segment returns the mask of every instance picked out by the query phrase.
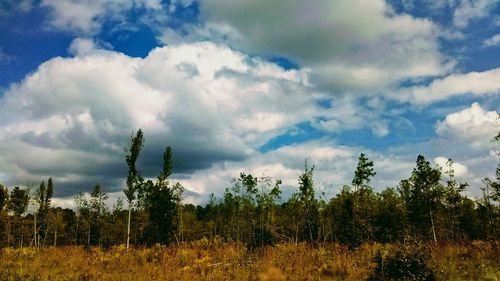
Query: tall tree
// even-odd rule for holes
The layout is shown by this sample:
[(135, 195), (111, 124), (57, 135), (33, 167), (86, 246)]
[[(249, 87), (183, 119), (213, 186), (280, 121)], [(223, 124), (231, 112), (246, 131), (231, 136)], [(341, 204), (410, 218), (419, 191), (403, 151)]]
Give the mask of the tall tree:
[(30, 197), (30, 189), (21, 189), (20, 187), (16, 186), (11, 192), (8, 206), (9, 210), (14, 213), (14, 236), (17, 234), (19, 237), (22, 245), (23, 236), (22, 235), (22, 230), (20, 231), (18, 225), (22, 215), (26, 212), (29, 203)]
[(20, 187), (16, 186), (11, 192), (10, 196), (9, 205), (9, 210), (11, 210), (15, 215), (19, 217), (25, 213), (29, 203), (29, 190), (25, 189), (21, 189)]
[(106, 193), (102, 191), (99, 183), (94, 186), (93, 190), (90, 194), (90, 199), (89, 203), (91, 222), (90, 220), (91, 238), (91, 244), (98, 244), (102, 245), (102, 240), (103, 222), (102, 216), (106, 214), (107, 210), (106, 205), (106, 201), (108, 197)]
[(457, 181), (452, 160), (448, 159), (445, 169), (444, 173), (448, 176), (445, 187), (444, 192), (444, 197), (447, 210), (448, 221), (451, 239), (456, 241), (461, 236), (460, 231), (459, 222), (459, 218), (460, 208), (465, 198), (461, 193), (464, 192), (468, 184)]
[(355, 232), (361, 235), (360, 240), (369, 240), (373, 239), (374, 227), (373, 228), (374, 212), (374, 208), (376, 200), (373, 190), (369, 185), (372, 177), (376, 175), (373, 162), (368, 159), (364, 153), (361, 153), (358, 160), (358, 164), (352, 182), (355, 190), (353, 194), (352, 200), (353, 206), (352, 205), (353, 215), (352, 217), (353, 221), (353, 227), (355, 228)]
[(8, 234), (7, 230), (10, 226), (10, 221), (8, 216), (4, 210), (7, 207), (8, 203), (9, 195), (7, 187), (4, 187), (1, 183), (0, 186), (0, 248), (6, 245), (8, 240), (7, 236)]
[(300, 200), (306, 226), (308, 239), (311, 243), (315, 240), (314, 239), (317, 229), (317, 225), (315, 220), (318, 212), (316, 199), (315, 198), (314, 184), (313, 177), (314, 166), (310, 167), (306, 160), (304, 168), (304, 172), (299, 176), (299, 200)]
[(80, 241), (83, 237), (79, 233), (82, 232), (86, 234), (86, 246), (90, 248), (91, 219), (90, 204), (86, 197), (84, 193), (80, 192), (74, 196), (74, 198), (77, 210), (76, 217), (76, 222), (75, 243), (80, 245)]
[(49, 178), (46, 186), (44, 181), (41, 182), (39, 187), (36, 191), (35, 198), (37, 202), (39, 207), (38, 212), (38, 221), (39, 223), (38, 230), (35, 231), (35, 238), (38, 242), (42, 237), (44, 242), (46, 240), (47, 230), (47, 221), (50, 209), (51, 201), (53, 194), (53, 182), (52, 178)]
[(180, 198), (183, 189), (182, 186), (178, 185), (170, 187), (169, 184), (168, 178), (172, 173), (173, 156), (171, 147), (167, 147), (163, 155), (163, 168), (158, 178), (156, 184), (149, 180), (145, 185), (145, 203), (149, 216), (150, 221), (149, 234), (153, 241), (157, 243), (166, 244), (170, 243), (176, 235), (177, 226), (176, 221), (178, 217), (177, 209), (179, 205)]
[(433, 213), (441, 201), (443, 194), (443, 187), (440, 183), (441, 175), (441, 169), (431, 167), (429, 162), (425, 160), (424, 156), (419, 155), (416, 161), (416, 165), (409, 179), (401, 181), (399, 190), (406, 203), (408, 210), (409, 221), (413, 224), (413, 233), (419, 233), (422, 238), (426, 238), (430, 235), (436, 244), (437, 240), (435, 223)]
[(133, 205), (136, 198), (136, 194), (138, 190), (143, 182), (143, 179), (139, 171), (136, 167), (136, 162), (138, 158), (144, 143), (144, 138), (143, 134), (142, 129), (139, 129), (134, 136), (131, 137), (131, 142), (130, 147), (126, 156), (126, 162), (128, 167), (127, 184), (127, 189), (123, 190), (127, 198), (128, 206), (127, 236), (126, 245), (127, 249), (129, 248), (130, 236), (130, 230), (131, 214)]
[(357, 190), (361, 188), (367, 188), (369, 185), (371, 178), (372, 177), (376, 175), (376, 172), (374, 172), (374, 166), (373, 161), (369, 161), (369, 160), (365, 155), (364, 153), (361, 153), (358, 159), (358, 164), (354, 174), (354, 177), (352, 181), (352, 185), (356, 188), (354, 189)]

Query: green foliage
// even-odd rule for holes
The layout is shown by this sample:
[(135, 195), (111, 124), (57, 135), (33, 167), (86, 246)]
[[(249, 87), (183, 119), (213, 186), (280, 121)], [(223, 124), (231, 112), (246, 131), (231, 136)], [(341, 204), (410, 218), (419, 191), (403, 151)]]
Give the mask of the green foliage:
[(352, 185), (356, 187), (356, 189), (363, 188), (367, 188), (369, 185), (371, 178), (372, 177), (376, 175), (376, 172), (374, 172), (374, 166), (373, 161), (369, 161), (367, 157), (366, 157), (364, 153), (361, 153), (358, 160), (358, 164), (352, 181)]
[(0, 183), (0, 214), (3, 210), (5, 206), (6, 208), (9, 198), (8, 189), (2, 185)]
[(441, 169), (431, 167), (429, 162), (420, 154), (417, 158), (416, 165), (409, 179), (401, 181), (399, 188), (400, 193), (404, 200), (408, 210), (408, 219), (413, 229), (412, 233), (423, 239), (428, 239), (432, 238), (436, 241), (433, 212), (438, 208), (443, 199), (444, 187), (440, 184), (441, 176)]
[(299, 177), (299, 192), (298, 196), (300, 207), (300, 220), (302, 224), (302, 237), (308, 237), (309, 242), (314, 242), (315, 237), (317, 237), (319, 218), (318, 202), (315, 198), (315, 194), (313, 176), (314, 166), (309, 167), (307, 161), (305, 163), (304, 171)]
[(130, 205), (135, 198), (136, 192), (143, 180), (139, 170), (136, 167), (136, 162), (138, 158), (144, 143), (144, 137), (143, 133), (141, 129), (139, 129), (134, 136), (131, 137), (130, 149), (128, 149), (128, 153), (126, 156), (126, 162), (128, 167), (127, 184), (127, 188), (124, 192)]
[(39, 224), (38, 229), (40, 237), (45, 238), (47, 234), (47, 222), (49, 214), (51, 204), (51, 200), (54, 192), (53, 187), (53, 182), (52, 178), (49, 178), (46, 186), (44, 181), (41, 182), (38, 189), (36, 191), (35, 197), (38, 204), (38, 220)]
[(435, 274), (427, 264), (430, 256), (428, 249), (416, 247), (407, 247), (403, 246), (398, 248), (392, 253), (383, 255), (379, 250), (374, 258), (376, 266), (371, 276), (366, 280), (371, 281), (394, 281), (398, 280), (419, 281), (432, 281), (436, 280)]
[(8, 203), (9, 210), (13, 211), (15, 215), (19, 217), (20, 216), (25, 213), (29, 203), (29, 190), (25, 189), (20, 189), (20, 187), (16, 186), (11, 192), (10, 196), (9, 205)]

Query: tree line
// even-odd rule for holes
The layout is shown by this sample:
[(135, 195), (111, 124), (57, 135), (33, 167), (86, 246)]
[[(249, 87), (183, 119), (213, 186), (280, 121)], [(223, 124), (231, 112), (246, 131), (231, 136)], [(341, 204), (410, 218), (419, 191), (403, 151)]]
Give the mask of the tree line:
[[(329, 199), (322, 194), (318, 194), (313, 180), (315, 167), (305, 163), (304, 170), (298, 178), (298, 189), (286, 201), (281, 198), (281, 181), (268, 177), (257, 177), (243, 172), (232, 181), (220, 198), (211, 193), (208, 203), (204, 206), (185, 203), (182, 199), (184, 189), (181, 184), (170, 182), (173, 164), (173, 153), (170, 147), (166, 148), (163, 155), (163, 166), (156, 180), (146, 180), (136, 166), (144, 141), (143, 130), (138, 130), (132, 137), (125, 159), (128, 167), (125, 194), (128, 207), (124, 209), (124, 202), (121, 198), (110, 208), (107, 203), (108, 197), (99, 184), (95, 185), (91, 192), (74, 195), (76, 209), (66, 209), (52, 206), (51, 202), (54, 191), (53, 178), (41, 182), (36, 189), (32, 186), (25, 188), (15, 187), (10, 190), (0, 184), (0, 247), (10, 246), (19, 247), (27, 246), (40, 247), (63, 245), (76, 245), (109, 247), (115, 245), (137, 245), (168, 244), (201, 239), (220, 239), (226, 241), (241, 241), (251, 247), (287, 242), (295, 243), (305, 241), (316, 244), (338, 242), (354, 247), (366, 242), (396, 243), (429, 242), (464, 242), (474, 240), (495, 240), (499, 239), (500, 211), (500, 164), (496, 169), (496, 179), (483, 179), (483, 196), (479, 199), (471, 199), (464, 194), (469, 184), (457, 181), (453, 168), (453, 160), (448, 160), (446, 169), (434, 167), (421, 154), (417, 157), (415, 167), (410, 177), (402, 180), (396, 187), (389, 187), (377, 193), (370, 184), (372, 177), (376, 175), (374, 163), (364, 154), (360, 154), (351, 184), (343, 186), (338, 194)], [(500, 142), (500, 132), (493, 141)]]

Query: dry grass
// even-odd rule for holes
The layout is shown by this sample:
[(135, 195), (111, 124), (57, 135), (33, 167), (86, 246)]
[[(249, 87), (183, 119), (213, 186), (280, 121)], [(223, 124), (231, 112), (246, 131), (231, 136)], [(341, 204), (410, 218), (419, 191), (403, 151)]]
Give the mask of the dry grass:
[[(127, 251), (122, 245), (105, 251), (95, 247), (89, 251), (79, 247), (62, 247), (37, 250), (28, 248), (20, 249), (3, 249), (0, 256), (0, 280), (139, 280), (307, 280), (365, 280), (374, 268), (373, 258), (377, 251), (391, 252), (395, 245), (367, 244), (352, 252), (343, 246), (334, 244), (323, 247), (314, 247), (304, 244), (284, 244), (252, 251), (247, 250), (242, 244), (203, 240), (169, 247), (134, 248)], [(500, 249), (488, 243), (474, 243), (466, 246), (441, 245), (432, 248), (429, 266), (433, 268), (439, 280), (500, 280)]]

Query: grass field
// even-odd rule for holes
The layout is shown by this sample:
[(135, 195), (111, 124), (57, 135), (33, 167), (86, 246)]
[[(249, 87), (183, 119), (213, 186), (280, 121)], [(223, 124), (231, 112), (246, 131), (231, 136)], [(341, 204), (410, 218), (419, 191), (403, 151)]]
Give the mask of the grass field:
[[(372, 273), (376, 266), (374, 259), (376, 255), (387, 256), (401, 246), (394, 245), (366, 244), (352, 251), (342, 245), (334, 244), (318, 247), (313, 247), (306, 244), (285, 244), (248, 251), (242, 244), (233, 243), (210, 242), (203, 240), (195, 242), (166, 247), (135, 248), (127, 250), (122, 246), (104, 250), (97, 248), (87, 250), (81, 247), (63, 247), (39, 249), (28, 248), (18, 249), (7, 248), (2, 250), (0, 257), (0, 280), (170, 280), (366, 280)], [(437, 280), (500, 280), (500, 250), (498, 246), (483, 242), (476, 242), (466, 245), (443, 245), (420, 248), (430, 258), (425, 262), (434, 273)]]

